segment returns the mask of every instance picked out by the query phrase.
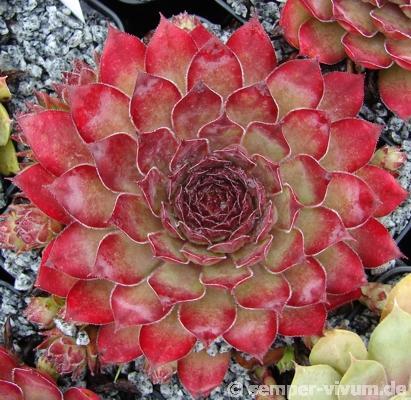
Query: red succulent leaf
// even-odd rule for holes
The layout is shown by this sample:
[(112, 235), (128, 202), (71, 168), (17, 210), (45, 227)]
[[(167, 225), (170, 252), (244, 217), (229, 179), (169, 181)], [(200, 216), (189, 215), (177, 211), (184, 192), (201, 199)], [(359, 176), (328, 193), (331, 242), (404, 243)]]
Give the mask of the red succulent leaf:
[(103, 280), (90, 280), (86, 281), (80, 281), (75, 284), (68, 294), (66, 304), (65, 319), (78, 323), (100, 325), (109, 323), (113, 321), (113, 314), (110, 305), (110, 298), (113, 287), (113, 283)]
[[(239, 305), (246, 308), (271, 310), (276, 311), (281, 311), (290, 298), (291, 294), (290, 286), (285, 278), (280, 274), (272, 274), (260, 265), (253, 266), (253, 276), (235, 287), (234, 292), (235, 297)], [(258, 292), (255, 291), (255, 287), (259, 287)]]
[(304, 253), (303, 236), (299, 229), (293, 229), (288, 232), (286, 232), (279, 230), (273, 230), (273, 240), (270, 249), (267, 254), (266, 259), (264, 263), (267, 269), (273, 273), (278, 273), (283, 271), (294, 265), (303, 261), (305, 257)]
[(339, 172), (334, 172), (328, 186), (327, 193), (323, 205), (336, 211), (339, 215), (347, 228), (351, 228), (362, 224), (372, 216), (380, 203), (371, 187), (363, 180), (351, 174)]
[(313, 258), (307, 258), (304, 262), (287, 269), (284, 273), (284, 276), (288, 282), (291, 288), (291, 296), (287, 304), (288, 306), (299, 307), (305, 306), (322, 302), (325, 300), (326, 281), (327, 279), (325, 269)]
[(409, 38), (411, 38), (411, 24), (409, 19), (401, 10), (398, 6), (390, 2), (385, 4), (380, 8), (374, 8), (370, 13), (374, 23), (387, 37), (398, 40)]
[[(369, 268), (375, 268), (389, 261), (402, 256), (401, 252), (389, 233), (383, 225), (374, 218), (370, 218), (365, 224), (354, 229), (350, 230), (350, 234), (355, 240), (348, 243), (358, 254), (362, 260), (364, 267)], [(370, 237), (372, 237), (372, 241), (370, 241)]]
[(213, 36), (200, 22), (193, 30), (191, 30), (190, 34), (196, 44), (198, 48), (199, 49), (205, 45)]
[(377, 196), (380, 203), (374, 212), (374, 216), (380, 217), (388, 214), (395, 210), (408, 196), (408, 192), (400, 185), (390, 173), (380, 168), (370, 165), (366, 165), (355, 173), (366, 182)]
[(281, 125), (268, 124), (260, 122), (252, 122), (247, 128), (244, 136), (243, 136), (241, 144), (245, 147), (249, 154), (257, 154), (275, 163), (281, 160), (289, 155), (290, 149), (281, 131)]
[(197, 51), (197, 47), (194, 41), (191, 37), (189, 33), (184, 30), (179, 28), (162, 16), (160, 22), (155, 32), (148, 45), (146, 52), (146, 69), (148, 73), (158, 75), (175, 82), (183, 95), (186, 91), (186, 82), (187, 70), (191, 60)]
[(160, 365), (153, 365), (149, 360), (145, 359), (144, 370), (147, 374), (153, 384), (161, 384), (170, 382), (172, 376), (176, 373), (177, 369), (177, 361), (173, 361)]
[(195, 243), (186, 242), (182, 247), (181, 251), (188, 260), (193, 263), (205, 266), (209, 265), (213, 265), (227, 258), (222, 254), (216, 254), (207, 250), (204, 246), (193, 244)]
[(350, 303), (361, 298), (362, 294), (362, 292), (360, 288), (358, 288), (354, 290), (344, 294), (334, 294), (328, 293), (327, 296), (327, 310), (330, 311), (335, 309), (345, 304)]
[[(95, 167), (87, 165), (79, 165), (68, 171), (59, 177), (49, 186), (49, 190), (60, 204), (74, 219), (87, 226), (97, 228), (103, 228), (107, 226), (115, 205), (117, 195), (107, 189), (102, 183)], [(94, 207), (89, 207), (91, 203)]]
[(108, 29), (107, 37), (100, 60), (99, 67), (99, 78), (102, 83), (106, 83), (117, 87), (128, 95), (131, 95), (134, 89), (135, 83), (136, 71), (144, 71), (144, 65), (146, 46), (137, 38), (121, 31), (110, 25)]
[(130, 238), (138, 243), (147, 243), (148, 239), (147, 234), (160, 230), (162, 226), (158, 218), (152, 215), (151, 211), (147, 205), (145, 200), (140, 196), (126, 194), (122, 194), (118, 198), (110, 221), (130, 237)]
[(226, 112), (217, 119), (203, 126), (198, 133), (198, 137), (201, 138), (207, 139), (211, 150), (216, 150), (221, 149), (234, 144), (239, 144), (243, 135), (243, 128), (239, 125), (233, 122), (227, 117)]
[(18, 364), (16, 360), (4, 347), (0, 346), (0, 380), (8, 380), (6, 381), (12, 380), (12, 369), (18, 366)]
[(69, 113), (62, 111), (52, 110), (48, 110), (34, 114), (27, 114), (18, 118), (18, 123), (29, 146), (34, 153), (36, 158), (47, 171), (57, 176), (62, 174), (76, 165), (86, 163), (92, 163), (92, 157), (84, 142), (78, 134)]
[(239, 167), (246, 171), (251, 169), (256, 166), (253, 160), (247, 154), (242, 147), (234, 144), (226, 148), (217, 150), (212, 154), (216, 155), (226, 161), (230, 161), (234, 165)]
[[(321, 161), (321, 165), (327, 169), (340, 171), (353, 172), (365, 165), (371, 158), (374, 152), (381, 130), (381, 126), (362, 120), (355, 118), (346, 118), (335, 122), (331, 125), (330, 142), (328, 151)], [(357, 149), (355, 153), (351, 150), (354, 148)]]
[(240, 249), (232, 254), (232, 258), (237, 268), (240, 268), (248, 266), (252, 266), (264, 260), (266, 257), (272, 242), (273, 237), (270, 234), (270, 236), (258, 242), (254, 243), (250, 243), (245, 245)]
[[(64, 78), (63, 83), (64, 88), (65, 88), (69, 85), (78, 85), (80, 76), (79, 71), (78, 72), (74, 72), (74, 69), (73, 72), (68, 71), (64, 71), (62, 74)], [(60, 96), (63, 97), (65, 96)]]
[(52, 241), (43, 251), (42, 258), (37, 277), (36, 281), (35, 286), (47, 292), (55, 295), (61, 297), (66, 297), (68, 293), (77, 281), (77, 279), (59, 270), (51, 268), (46, 265), (53, 246), (55, 241)]
[(327, 23), (323, 23), (315, 19), (309, 19), (300, 26), (299, 33), (300, 54), (312, 58), (317, 59), (322, 63), (332, 65), (342, 61), (346, 56), (341, 40), (345, 32), (343, 28), (337, 22)]
[(402, 4), (399, 6), (402, 12), (409, 18), (411, 18), (411, 5), (407, 4)]
[[(259, 220), (255, 226), (255, 230), (254, 234), (256, 243), (261, 243), (265, 240), (275, 224), (276, 224), (278, 216), (277, 210), (272, 201), (270, 200), (264, 210)], [(263, 250), (264, 257), (266, 257), (267, 251)], [(269, 247), (271, 244), (271, 238), (269, 241)], [(264, 244), (263, 247), (264, 249)]]
[(228, 369), (230, 361), (230, 353), (223, 353), (213, 356), (208, 355), (206, 351), (204, 350), (200, 352), (193, 352), (178, 362), (178, 375), (183, 385), (186, 389), (193, 397), (195, 399), (207, 397), (213, 389), (217, 387), (221, 384)]
[[(379, 88), (381, 99), (385, 105), (395, 112), (401, 118), (405, 120), (411, 117), (411, 72), (394, 65), (394, 66), (389, 69), (379, 73)], [(398, 88), (401, 87), (401, 96), (398, 96)]]
[(276, 207), (278, 218), (275, 224), (275, 227), (286, 231), (290, 231), (294, 224), (295, 219), (298, 211), (302, 206), (298, 202), (291, 188), (288, 184), (285, 184), (282, 191), (273, 197), (273, 202), (275, 207)]
[[(180, 232), (178, 228), (179, 222), (176, 218), (174, 214), (170, 205), (165, 205), (165, 203), (162, 203), (161, 214), (160, 216), (163, 227), (168, 233), (171, 237), (176, 238), (184, 239), (184, 237)], [(186, 253), (187, 252), (185, 252), (181, 250), (185, 255), (188, 260), (189, 258)]]
[(354, 288), (359, 287), (366, 283), (367, 279), (364, 270), (362, 262), (360, 258), (348, 245), (343, 242), (339, 242), (325, 250), (316, 256), (317, 259), (325, 269), (327, 277), (327, 292), (333, 294), (345, 294), (349, 292)]
[(247, 235), (242, 235), (230, 240), (218, 243), (215, 244), (208, 247), (208, 251), (209, 250), (216, 253), (233, 253), (237, 251), (247, 243), (250, 241), (250, 237)]
[(324, 75), (324, 94), (319, 105), (319, 109), (326, 111), (328, 116), (331, 120), (333, 122), (346, 117), (355, 117), (361, 109), (364, 98), (364, 75), (360, 74), (355, 74), (344, 72), (335, 71)]
[(296, 221), (296, 226), (302, 231), (304, 238), (304, 247), (306, 255), (312, 255), (320, 252), (332, 245), (346, 239), (351, 239), (345, 228), (341, 219), (335, 211), (324, 207), (318, 207), (316, 208), (304, 208), (299, 211)]
[[(147, 359), (155, 366), (159, 366), (174, 361), (178, 360), (186, 356), (191, 350), (196, 342), (196, 338), (182, 326), (178, 318), (177, 311), (173, 311), (166, 317), (160, 321), (149, 325), (145, 325), (141, 328), (140, 335), (140, 345), (143, 352)], [(170, 332), (174, 333), (171, 336)]]
[(170, 165), (170, 170), (173, 172), (182, 167), (184, 164), (193, 165), (202, 160), (209, 152), (209, 148), (207, 139), (193, 139), (187, 140), (183, 139), (180, 143), (174, 155), (171, 160)]
[(25, 399), (32, 399), (63, 400), (63, 395), (54, 383), (50, 380), (45, 377), (35, 370), (27, 368), (15, 368), (13, 371), (13, 380), (16, 385), (20, 388), (23, 393)]
[(152, 288), (145, 281), (136, 286), (125, 286), (117, 285), (112, 293), (111, 300), (111, 306), (114, 316), (116, 327), (121, 328), (134, 325), (147, 324), (157, 321), (164, 317), (170, 310), (170, 307), (164, 307), (159, 298)]
[(302, 2), (314, 17), (323, 22), (328, 22), (333, 20), (332, 2), (327, 0), (301, 0)]
[(188, 260), (181, 251), (181, 250), (185, 242), (177, 238), (174, 238), (168, 235), (166, 231), (162, 231), (154, 233), (148, 235), (148, 239), (152, 248), (153, 255), (163, 260), (181, 264), (187, 264)]
[(299, 336), (322, 335), (327, 315), (327, 310), (323, 303), (314, 304), (302, 307), (285, 307), (279, 319), (279, 324), (278, 333), (285, 336)]
[(233, 121), (246, 128), (249, 123), (257, 121), (268, 123), (275, 123), (277, 120), (278, 109), (276, 104), (271, 95), (265, 82), (259, 82), (249, 86), (241, 88), (231, 94), (228, 98), (226, 104), (226, 111), (229, 118)]
[(47, 266), (79, 279), (89, 279), (93, 277), (94, 271), (94, 266), (99, 245), (101, 241), (109, 232), (108, 230), (95, 230), (87, 228), (78, 223), (74, 222), (65, 228), (65, 229), (54, 241), (49, 255), (45, 256), (47, 260), (45, 264)]
[(385, 38), (382, 34), (378, 34), (372, 38), (367, 38), (357, 34), (346, 33), (342, 39), (342, 43), (346, 52), (352, 60), (366, 68), (372, 69), (389, 68), (393, 63), (392, 59), (387, 53), (385, 49)]
[(143, 174), (147, 174), (153, 166), (155, 167), (161, 172), (166, 175), (170, 172), (169, 167), (170, 162), (177, 149), (178, 143), (172, 132), (166, 128), (161, 128), (153, 132), (144, 133), (139, 136), (139, 141), (137, 159), (137, 164), (139, 169)]
[[(181, 99), (181, 95), (175, 84), (168, 80), (160, 77), (142, 72), (137, 75), (136, 83), (130, 104), (130, 114), (135, 126), (139, 132), (149, 132), (164, 127), (171, 128), (171, 112), (176, 103)], [(157, 96), (161, 92), (163, 96)]]
[(152, 253), (148, 244), (137, 244), (131, 240), (121, 232), (114, 232), (106, 236), (100, 243), (93, 270), (93, 275), (98, 278), (105, 279), (124, 285), (132, 285), (137, 284), (150, 274), (159, 262), (152, 257)]
[(15, 384), (11, 382), (5, 381), (0, 381), (0, 398), (3, 400), (24, 400), (23, 393), (21, 389)]
[(281, 192), (281, 182), (279, 174), (279, 165), (266, 159), (266, 158), (258, 154), (253, 155), (253, 159), (255, 166), (251, 172), (264, 186), (267, 194), (275, 194)]
[(89, 68), (82, 68), (80, 72), (79, 81), (79, 85), (83, 85), (97, 82), (97, 75), (95, 71), (93, 69)]
[(203, 297), (205, 292), (204, 286), (200, 283), (199, 278), (201, 270), (198, 266), (192, 265), (183, 265), (171, 263), (165, 263), (154, 272), (147, 281), (158, 295), (163, 305), (168, 306), (176, 303), (181, 302), (199, 299)]
[(200, 81), (190, 88), (190, 90), (175, 106), (172, 113), (172, 123), (174, 131), (179, 138), (184, 139), (192, 139), (196, 137), (198, 132), (201, 127), (210, 122), (215, 120), (221, 114), (222, 104), (221, 96), (212, 90), (201, 81)]
[(137, 143), (135, 139), (126, 134), (118, 133), (90, 144), (89, 146), (94, 158), (99, 176), (106, 187), (113, 191), (119, 192), (138, 193), (139, 191), (136, 182), (140, 177), (136, 165)]
[(56, 178), (42, 167), (40, 164), (35, 164), (28, 167), (21, 172), (13, 179), (13, 183), (20, 188), (31, 201), (35, 205), (46, 214), (51, 217), (62, 223), (69, 223), (70, 218), (55, 199), (49, 189), (49, 185), (53, 183)]
[[(280, 166), (280, 172), (282, 180), (290, 185), (293, 190), (298, 201), (305, 206), (310, 206), (319, 205), (324, 199), (331, 176), (313, 157), (303, 154), (284, 161)], [(301, 180), (302, 176), (304, 176), (305, 180)]]
[[(37, 101), (41, 107), (46, 108), (44, 109), (54, 110), (69, 111), (69, 106), (57, 97), (49, 95), (43, 92), (36, 91), (34, 94), (35, 94)], [(56, 91), (57, 93), (57, 89), (55, 89)], [(60, 94), (59, 97), (61, 97)]]
[(288, 0), (285, 4), (282, 11), (279, 23), (283, 30), (284, 36), (289, 43), (296, 48), (299, 48), (299, 30), (302, 24), (306, 21), (312, 17), (310, 13), (300, 0)]
[(206, 294), (200, 300), (193, 302), (186, 302), (180, 305), (179, 315), (182, 325), (204, 343), (205, 346), (209, 346), (216, 338), (223, 334), (231, 327), (235, 320), (236, 316), (236, 306), (233, 298), (229, 292), (223, 288), (209, 286), (206, 290)]
[(144, 195), (144, 197), (153, 214), (159, 217), (162, 207), (162, 203), (166, 200), (167, 196), (166, 189), (166, 178), (156, 167), (152, 167), (149, 171), (144, 178), (138, 181), (138, 185)]
[(231, 49), (226, 46), (217, 38), (211, 38), (194, 56), (189, 67), (187, 79), (189, 90), (193, 89), (199, 82), (202, 82), (225, 98), (235, 90), (239, 88), (243, 85), (242, 69), (238, 59)]
[(141, 326), (133, 326), (121, 328), (116, 328), (114, 323), (101, 326), (99, 329), (97, 341), (97, 346), (100, 360), (103, 364), (120, 363), (126, 363), (131, 361), (142, 355), (142, 352), (139, 345), (139, 337)]
[(104, 138), (118, 132), (123, 132), (133, 134), (135, 130), (129, 118), (129, 97), (122, 92), (115, 88), (101, 83), (96, 83), (79, 86), (71, 86), (67, 88), (68, 100), (70, 104), (72, 117), (78, 131), (84, 140), (88, 143)]
[(300, 153), (310, 155), (318, 160), (326, 153), (328, 147), (330, 127), (330, 122), (328, 118), (328, 114), (323, 111), (310, 109), (299, 109), (289, 112), (283, 119), (281, 125), (281, 129), (284, 136), (291, 149), (291, 154), (296, 155)]
[(271, 73), (267, 79), (267, 84), (271, 93), (279, 108), (279, 117), (282, 117), (292, 110), (299, 108), (316, 108), (322, 98), (324, 89), (324, 84), (318, 61), (310, 60), (291, 60), (279, 66)]
[[(385, 49), (387, 52), (395, 61), (400, 67), (411, 71), (411, 39), (396, 40), (392, 40), (388, 39), (385, 43)], [(409, 5), (410, 9), (411, 11), (411, 5)]]
[(361, 35), (365, 37), (372, 37), (377, 34), (378, 30), (373, 22), (370, 13), (374, 8), (372, 5), (365, 2), (361, 2), (338, 0), (333, 0), (333, 13), (335, 18), (344, 28), (350, 32)]
[(64, 394), (64, 400), (100, 400), (100, 397), (91, 391), (84, 388), (75, 387), (68, 389)]
[(247, 353), (258, 359), (261, 362), (277, 335), (277, 313), (270, 310), (254, 310), (238, 307), (236, 321), (229, 331), (224, 334), (224, 339), (232, 346), (239, 350)]
[(257, 17), (253, 17), (245, 24), (233, 33), (226, 44), (234, 53), (238, 58), (241, 64), (244, 76), (244, 85), (248, 85), (256, 83), (265, 79), (269, 73), (273, 70), (277, 63), (274, 49), (271, 41), (259, 21)]
[(231, 259), (227, 259), (218, 264), (211, 266), (206, 266), (202, 267), (201, 280), (205, 285), (213, 285), (227, 288), (227, 289), (231, 290), (235, 287), (240, 283), (250, 278), (253, 274), (251, 270), (247, 267), (243, 268), (236, 268), (233, 263)]

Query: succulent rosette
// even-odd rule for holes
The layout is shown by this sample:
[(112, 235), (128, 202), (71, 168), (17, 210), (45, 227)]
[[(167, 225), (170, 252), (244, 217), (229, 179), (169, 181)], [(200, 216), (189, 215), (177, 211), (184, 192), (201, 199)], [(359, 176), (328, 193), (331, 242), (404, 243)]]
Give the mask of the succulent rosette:
[[(353, 332), (337, 329), (326, 332), (324, 336), (318, 339), (312, 348), (309, 358), (311, 366), (297, 366), (289, 394), (289, 400), (317, 400), (358, 399), (370, 398), (389, 400), (405, 400), (411, 398), (410, 382), (411, 374), (411, 337), (409, 333), (411, 329), (410, 299), (411, 275), (407, 275), (390, 292), (381, 316), (382, 320), (372, 332), (366, 347), (361, 337)], [(334, 392), (324, 393), (324, 385), (335, 388)], [(303, 392), (307, 384), (311, 385), (311, 393)], [(367, 391), (361, 391), (361, 387)]]
[(356, 117), (363, 101), (363, 76), (333, 71), (323, 77), (317, 60), (293, 60), (276, 67), (275, 49), (256, 18), (234, 32), (225, 45), (195, 20), (182, 29), (163, 17), (147, 46), (135, 37), (111, 28), (96, 71), (79, 62), (74, 72), (66, 74), (66, 82), (58, 87), (59, 99), (43, 97), (42, 106), (19, 118), (21, 130), (37, 161), (13, 179), (28, 198), (44, 212), (67, 226), (45, 250), (37, 282), (39, 288), (66, 299), (64, 319), (75, 323), (100, 325), (97, 343), (101, 363), (122, 363), (144, 355), (153, 377), (168, 375), (176, 363), (181, 382), (194, 397), (205, 395), (221, 383), (231, 358), (229, 352), (212, 356), (195, 346), (198, 340), (206, 346), (221, 337), (230, 345), (261, 360), (278, 334), (293, 336), (321, 334), (328, 309), (360, 296), (359, 287), (366, 282), (364, 268), (374, 268), (401, 255), (385, 227), (376, 218), (388, 214), (407, 196), (389, 172), (370, 164), (380, 132), (380, 127)]
[(10, 206), (5, 214), (0, 217), (0, 242), (2, 248), (18, 251), (27, 251), (42, 248), (46, 246), (48, 242), (52, 240), (55, 235), (61, 231), (62, 225), (58, 222), (50, 218), (36, 207), (31, 204), (16, 204)]
[(5, 348), (0, 346), (0, 398), (3, 400), (34, 400), (38, 399), (45, 400), (100, 400), (100, 397), (88, 389), (74, 387), (67, 390), (63, 395), (53, 380), (48, 375), (43, 374), (32, 368), (20, 364)]
[(301, 55), (318, 58), (320, 62), (327, 64), (334, 64), (342, 60), (347, 56), (356, 63), (370, 69), (381, 69), (379, 76), (379, 87), (381, 99), (388, 107), (402, 118), (407, 119), (411, 117), (411, 1), (405, 0), (287, 0), (281, 16), (280, 24), (289, 43), (300, 50)]

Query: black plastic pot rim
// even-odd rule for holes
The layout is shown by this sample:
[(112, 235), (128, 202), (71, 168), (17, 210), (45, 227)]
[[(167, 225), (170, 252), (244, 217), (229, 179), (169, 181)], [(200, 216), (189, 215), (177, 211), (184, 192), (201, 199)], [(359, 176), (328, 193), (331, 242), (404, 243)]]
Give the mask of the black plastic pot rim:
[(93, 8), (108, 18), (111, 19), (115, 26), (120, 30), (124, 32), (125, 28), (123, 23), (118, 15), (112, 10), (100, 1), (98, 0), (83, 0), (86, 4), (92, 8)]
[(411, 273), (411, 266), (405, 265), (401, 265), (393, 268), (378, 276), (378, 278), (374, 281), (376, 282), (385, 283), (390, 280), (394, 277), (398, 275), (401, 275)]
[(223, 0), (214, 0), (215, 2), (223, 8), (236, 19), (241, 23), (244, 24), (248, 21), (247, 20), (235, 13), (233, 9)]

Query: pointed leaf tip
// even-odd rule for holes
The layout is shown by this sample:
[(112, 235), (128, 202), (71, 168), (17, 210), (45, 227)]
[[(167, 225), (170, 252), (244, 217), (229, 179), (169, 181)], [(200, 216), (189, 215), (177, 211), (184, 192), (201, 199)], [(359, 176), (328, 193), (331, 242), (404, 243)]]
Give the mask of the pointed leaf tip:
[(166, 78), (175, 83), (182, 94), (186, 93), (186, 77), (188, 67), (193, 57), (197, 51), (197, 47), (194, 41), (191, 37), (189, 33), (184, 30), (179, 28), (171, 22), (162, 16), (160, 22), (151, 39), (147, 47), (145, 64), (147, 72)]
[(271, 41), (259, 21), (257, 17), (253, 17), (245, 24), (234, 32), (227, 42), (227, 46), (233, 51), (240, 61), (244, 75), (244, 84), (247, 85), (256, 83), (265, 79), (269, 73), (273, 70), (277, 62), (275, 52)]
[(99, 66), (99, 75), (100, 81), (117, 87), (128, 95), (132, 94), (134, 87), (137, 73), (144, 70), (144, 64), (146, 47), (138, 38), (126, 33), (122, 32), (110, 25), (108, 31), (108, 35), (101, 56)]
[(192, 89), (197, 82), (203, 82), (222, 96), (227, 97), (230, 93), (239, 88), (243, 85), (242, 70), (239, 62), (233, 51), (226, 46), (218, 39), (212, 38), (200, 49), (194, 57), (190, 65), (188, 72), (188, 89)]

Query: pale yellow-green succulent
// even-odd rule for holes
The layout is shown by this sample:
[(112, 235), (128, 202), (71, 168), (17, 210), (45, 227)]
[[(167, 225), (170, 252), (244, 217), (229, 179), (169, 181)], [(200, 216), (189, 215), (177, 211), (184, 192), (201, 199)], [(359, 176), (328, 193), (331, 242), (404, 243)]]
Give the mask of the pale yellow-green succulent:
[(380, 322), (371, 335), (367, 350), (361, 338), (353, 332), (337, 329), (326, 332), (314, 345), (309, 358), (311, 366), (303, 366), (297, 365), (295, 375), (290, 389), (289, 400), (411, 400), (411, 306), (410, 296), (411, 274), (397, 284), (390, 294)]
[(0, 175), (9, 175), (17, 173), (20, 170), (15, 149), (10, 137), (11, 131), (11, 120), (7, 111), (2, 102), (9, 101), (11, 97), (11, 94), (6, 82), (6, 77), (0, 77)]

